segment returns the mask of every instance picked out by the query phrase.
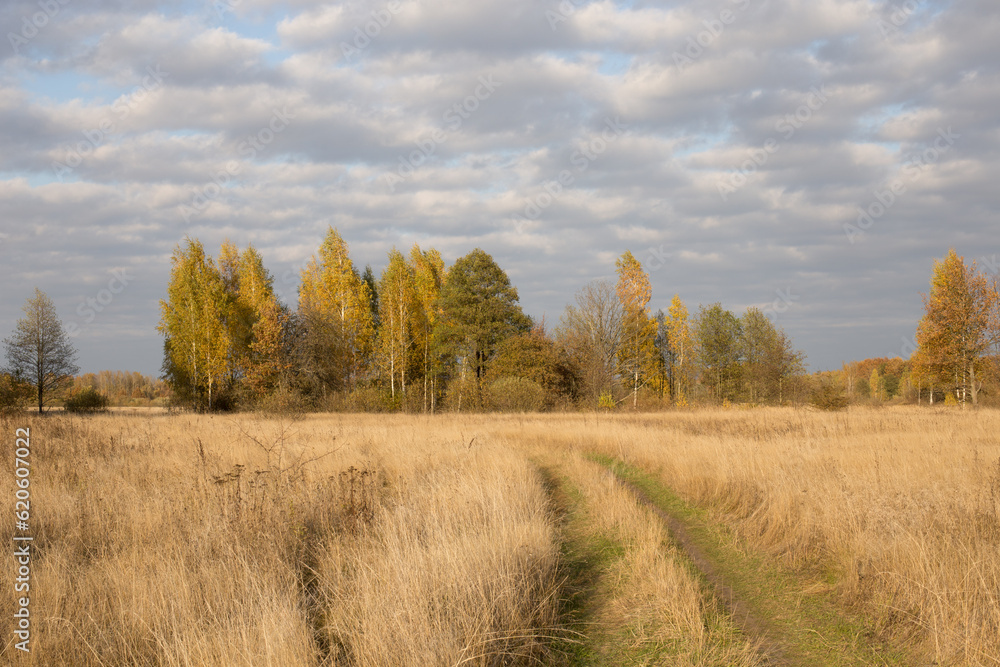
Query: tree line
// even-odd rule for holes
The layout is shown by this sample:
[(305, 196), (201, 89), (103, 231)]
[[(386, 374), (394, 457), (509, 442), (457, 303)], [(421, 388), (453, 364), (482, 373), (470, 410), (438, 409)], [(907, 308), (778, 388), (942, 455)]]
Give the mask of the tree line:
[(36, 288), (12, 336), (4, 340), (7, 365), (0, 375), (0, 409), (16, 408), (33, 400), (40, 409), (60, 392), (71, 398), (85, 390), (118, 400), (163, 400), (167, 387), (174, 402), (205, 410), (254, 407), (424, 411), (451, 410), (525, 410), (629, 406), (635, 409), (694, 403), (782, 404), (810, 399), (822, 407), (842, 407), (850, 402), (881, 403), (892, 401), (963, 404), (1000, 403), (1000, 281), (951, 251), (935, 264), (910, 360), (881, 358), (845, 363), (840, 371), (804, 375), (804, 357), (761, 310), (751, 307), (739, 316), (716, 303), (699, 307), (693, 317), (677, 294), (666, 311), (650, 312), (652, 290), (647, 272), (628, 250), (616, 262), (617, 281), (593, 281), (580, 289), (553, 331), (522, 313), (516, 288), (490, 255), (477, 248), (447, 268), (439, 252), (414, 246), (406, 256), (394, 248), (379, 279), (369, 267), (360, 273), (350, 260), (347, 244), (333, 227), (303, 271), (296, 308), (280, 303), (260, 254), (251, 246), (242, 251), (227, 241), (213, 260), (197, 240), (187, 239), (175, 249), (158, 328), (164, 338), (163, 383), (136, 374), (105, 372), (77, 377), (76, 353), (48, 296)]
[(616, 262), (617, 281), (594, 281), (581, 289), (553, 332), (523, 313), (516, 288), (490, 255), (477, 248), (447, 267), (438, 251), (414, 245), (406, 255), (393, 247), (378, 279), (369, 265), (359, 272), (340, 233), (331, 227), (303, 271), (295, 308), (279, 302), (261, 256), (252, 245), (242, 251), (226, 241), (214, 260), (196, 239), (187, 239), (175, 249), (158, 329), (164, 338), (163, 376), (179, 401), (207, 410), (289, 403), (320, 408), (418, 411), (503, 409), (520, 410), (628, 405), (635, 408), (664, 403), (713, 402), (781, 403), (791, 397), (791, 384), (804, 373), (802, 354), (794, 349), (789, 338), (756, 307), (738, 316), (716, 304), (701, 307), (692, 318), (677, 295), (666, 312), (650, 313), (651, 287), (648, 274), (628, 250)]

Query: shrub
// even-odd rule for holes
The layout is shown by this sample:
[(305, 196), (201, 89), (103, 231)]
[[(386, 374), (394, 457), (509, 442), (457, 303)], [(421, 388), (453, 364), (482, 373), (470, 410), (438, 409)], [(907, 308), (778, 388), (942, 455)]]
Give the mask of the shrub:
[(612, 393), (609, 391), (605, 391), (600, 394), (598, 401), (598, 408), (604, 410), (614, 410), (617, 404)]
[(295, 416), (304, 413), (308, 406), (301, 394), (291, 388), (281, 387), (258, 401), (255, 406), (258, 411), (264, 414), (279, 416)]
[(546, 392), (538, 383), (524, 378), (512, 377), (503, 377), (489, 385), (487, 394), (490, 407), (496, 410), (506, 412), (536, 412), (541, 410), (545, 402)]
[(65, 408), (68, 412), (77, 413), (88, 413), (103, 412), (107, 410), (109, 403), (109, 398), (92, 388), (87, 387), (77, 393), (65, 401)]
[(823, 410), (833, 411), (845, 409), (848, 404), (848, 399), (843, 390), (840, 386), (833, 382), (822, 382), (818, 388), (813, 391), (810, 400), (811, 404)]
[(0, 376), (0, 413), (16, 412), (23, 409), (32, 396), (34, 388), (10, 374), (5, 373)]

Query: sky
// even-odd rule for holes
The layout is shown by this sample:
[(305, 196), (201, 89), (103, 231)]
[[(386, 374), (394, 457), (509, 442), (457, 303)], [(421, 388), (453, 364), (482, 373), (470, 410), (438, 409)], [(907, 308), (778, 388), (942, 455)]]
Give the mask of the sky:
[(994, 0), (719, 0), (663, 2), (588, 0), (376, 0), (325, 4), (304, 0), (3, 0), (0, 17), (0, 336), (9, 336), (35, 286), (49, 294), (77, 348), (82, 372), (119, 369), (159, 374), (163, 342), (156, 329), (174, 250), (186, 237), (199, 239), (213, 256), (224, 239), (260, 250), (283, 302), (295, 307), (299, 272), (333, 225), (348, 242), (354, 264), (381, 272), (391, 248), (436, 247), (449, 264), (478, 246), (492, 255), (517, 286), (524, 311), (552, 329), (578, 290), (592, 280), (614, 279), (615, 259), (629, 249), (650, 273), (654, 313), (678, 293), (691, 312), (716, 301), (734, 312), (758, 306), (805, 352), (810, 370), (838, 369), (842, 362), (876, 356), (909, 356), (933, 266), (952, 247), (986, 271), (998, 272), (1000, 142), (1000, 4)]

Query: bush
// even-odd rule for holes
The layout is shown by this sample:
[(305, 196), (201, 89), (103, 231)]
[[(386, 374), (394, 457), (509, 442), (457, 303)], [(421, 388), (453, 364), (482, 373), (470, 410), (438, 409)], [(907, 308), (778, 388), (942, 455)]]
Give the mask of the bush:
[(17, 412), (24, 408), (33, 395), (33, 387), (22, 381), (10, 374), (5, 373), (0, 376), (0, 413)]
[(109, 404), (109, 398), (92, 388), (88, 387), (80, 391), (65, 402), (65, 407), (66, 411), (74, 413), (94, 413), (107, 411)]
[(546, 392), (538, 383), (524, 378), (512, 377), (503, 377), (489, 385), (487, 396), (490, 408), (505, 412), (536, 412), (541, 410), (545, 403)]
[(843, 390), (840, 386), (833, 382), (823, 382), (812, 394), (810, 401), (811, 404), (821, 409), (831, 411), (841, 410), (846, 408), (848, 404), (848, 399)]
[(306, 411), (308, 406), (301, 394), (291, 388), (281, 387), (265, 397), (257, 401), (255, 405), (256, 410), (264, 414), (279, 416), (294, 416), (299, 415)]

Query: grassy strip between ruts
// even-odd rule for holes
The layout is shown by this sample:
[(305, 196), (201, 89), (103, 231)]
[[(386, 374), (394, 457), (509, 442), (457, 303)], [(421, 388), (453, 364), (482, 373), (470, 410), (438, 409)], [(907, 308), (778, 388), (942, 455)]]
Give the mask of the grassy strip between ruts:
[[(576, 479), (562, 466), (537, 465), (558, 514), (562, 539), (561, 549), (565, 579), (562, 617), (574, 639), (558, 642), (553, 648), (564, 656), (566, 665), (756, 665), (760, 662), (754, 649), (744, 645), (744, 640), (724, 610), (709, 596), (694, 604), (700, 619), (697, 632), (678, 632), (662, 625), (667, 619), (654, 613), (640, 613), (638, 617), (623, 618), (620, 613), (621, 606), (643, 583), (632, 581), (640, 537), (600, 529), (594, 513), (608, 510), (595, 506), (596, 499), (585, 492), (586, 482)], [(655, 517), (628, 496), (618, 494), (640, 521), (656, 521)], [(681, 556), (665, 541), (660, 550), (662, 558), (673, 559)], [(675, 600), (660, 598), (657, 606), (672, 605)], [(692, 591), (698, 591), (692, 578)]]
[[(872, 634), (861, 619), (854, 618), (834, 604), (822, 582), (808, 580), (740, 546), (730, 530), (712, 520), (705, 509), (688, 504), (663, 483), (647, 472), (612, 457), (594, 454), (588, 457), (610, 470), (642, 499), (661, 511), (661, 516), (677, 522), (672, 533), (699, 571), (704, 584), (722, 598), (744, 628), (761, 639), (774, 663), (794, 665), (913, 665), (911, 658), (885, 644), (870, 641)], [(682, 539), (678, 539), (677, 531), (683, 533)]]
[[(612, 644), (608, 639), (606, 629), (595, 619), (603, 586), (602, 577), (613, 562), (620, 559), (624, 552), (624, 545), (601, 535), (586, 534), (586, 501), (583, 492), (565, 476), (548, 467), (539, 465), (539, 470), (561, 520), (562, 541), (560, 548), (566, 580), (564, 586), (566, 594), (563, 602), (562, 617), (577, 638), (558, 642), (554, 648), (566, 656), (566, 664), (582, 666), (610, 664), (606, 646)], [(629, 664), (625, 656), (614, 656), (619, 664)]]

